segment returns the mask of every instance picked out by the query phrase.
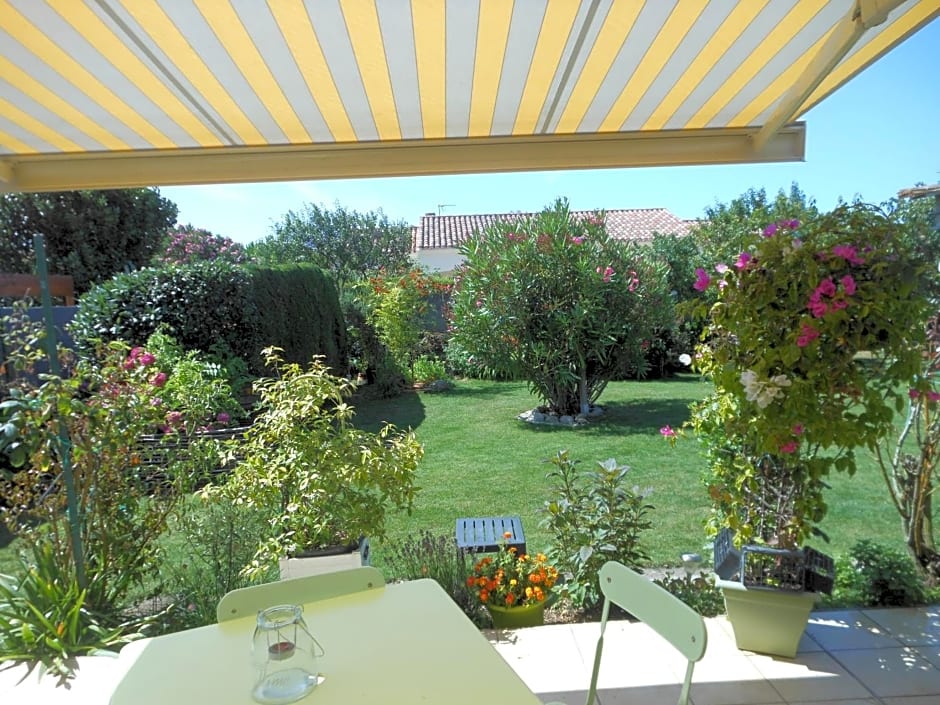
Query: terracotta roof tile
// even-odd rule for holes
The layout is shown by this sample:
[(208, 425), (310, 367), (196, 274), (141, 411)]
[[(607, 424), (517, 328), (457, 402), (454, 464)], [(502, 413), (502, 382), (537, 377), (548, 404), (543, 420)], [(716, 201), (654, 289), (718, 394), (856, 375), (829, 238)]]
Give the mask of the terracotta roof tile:
[[(479, 214), (471, 215), (438, 215), (429, 213), (422, 216), (420, 224), (412, 227), (412, 251), (458, 247), (475, 232), (499, 221), (511, 221), (536, 215), (532, 213)], [(606, 211), (607, 230), (613, 237), (643, 243), (651, 241), (654, 233), (687, 235), (696, 221), (680, 219), (664, 208), (647, 208), (643, 209), (618, 209)], [(574, 218), (587, 218), (594, 216), (594, 211), (571, 211)]]

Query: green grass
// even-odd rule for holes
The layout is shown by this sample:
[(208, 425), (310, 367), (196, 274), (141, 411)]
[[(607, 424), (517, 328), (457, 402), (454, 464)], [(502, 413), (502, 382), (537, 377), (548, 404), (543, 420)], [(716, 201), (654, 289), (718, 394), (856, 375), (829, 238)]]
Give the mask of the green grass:
[[(550, 498), (547, 459), (565, 448), (586, 468), (610, 457), (630, 466), (632, 484), (651, 488), (653, 528), (643, 536), (655, 565), (676, 565), (680, 553), (703, 550), (705, 542), (703, 523), (708, 514), (708, 500), (699, 476), (703, 462), (693, 439), (671, 448), (658, 432), (663, 425), (680, 426), (688, 415), (688, 404), (707, 393), (708, 385), (690, 374), (670, 380), (610, 383), (599, 401), (607, 413), (584, 428), (533, 426), (516, 420), (518, 414), (539, 405), (522, 383), (500, 383), (471, 380), (457, 381), (455, 390), (439, 394), (411, 392), (390, 400), (355, 400), (357, 425), (374, 431), (385, 421), (414, 429), (426, 452), (418, 471), (419, 490), (414, 513), (392, 515), (386, 542), (404, 539), (423, 529), (452, 535), (457, 517), (520, 514), (531, 549), (544, 549), (552, 539), (540, 526), (543, 503)], [(832, 476), (828, 494), (829, 514), (822, 528), (831, 535), (831, 544), (817, 546), (830, 554), (846, 553), (857, 540), (865, 538), (903, 548), (899, 517), (889, 501), (884, 482), (874, 461), (860, 450), (861, 466), (855, 477)], [(0, 540), (0, 573), (14, 569), (13, 549)], [(382, 566), (382, 543), (375, 544), (376, 564)]]
[[(374, 431), (383, 421), (414, 429), (426, 452), (418, 471), (419, 492), (413, 514), (392, 516), (387, 541), (397, 541), (422, 529), (452, 534), (457, 517), (520, 514), (530, 548), (543, 549), (552, 539), (540, 526), (543, 505), (550, 497), (546, 459), (567, 448), (584, 468), (611, 457), (631, 467), (631, 483), (651, 490), (653, 528), (644, 537), (654, 565), (678, 565), (680, 553), (703, 550), (706, 541), (703, 526), (710, 506), (700, 476), (703, 461), (693, 439), (671, 448), (658, 431), (667, 424), (678, 428), (688, 416), (688, 404), (708, 393), (708, 384), (689, 374), (670, 380), (610, 383), (599, 400), (607, 414), (586, 427), (576, 429), (530, 425), (516, 420), (517, 414), (539, 405), (522, 383), (499, 383), (471, 380), (458, 381), (454, 390), (443, 394), (410, 393), (390, 400), (355, 400), (357, 425)], [(831, 543), (817, 546), (828, 553), (844, 553), (861, 537), (901, 546), (900, 524), (875, 462), (862, 451), (863, 463), (855, 477), (834, 476), (828, 493), (829, 515), (822, 528), (830, 534)], [(380, 543), (374, 552), (381, 566)]]

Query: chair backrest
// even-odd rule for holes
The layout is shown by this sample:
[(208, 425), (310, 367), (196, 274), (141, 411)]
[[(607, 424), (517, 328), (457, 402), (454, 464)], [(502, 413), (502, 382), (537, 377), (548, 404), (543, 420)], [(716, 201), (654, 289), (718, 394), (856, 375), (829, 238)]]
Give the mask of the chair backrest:
[(260, 610), (279, 604), (299, 604), (326, 599), (342, 595), (381, 587), (385, 585), (384, 577), (380, 571), (373, 567), (366, 566), (347, 570), (289, 579), (233, 590), (223, 596), (217, 606), (217, 621), (222, 622), (256, 614)]
[(638, 573), (615, 561), (608, 561), (601, 569), (599, 574), (601, 591), (605, 597), (601, 621), (601, 633), (597, 645), (587, 704), (593, 705), (595, 699), (597, 682), (605, 631), (611, 603), (616, 604), (650, 627), (669, 642), (688, 659), (685, 679), (680, 694), (679, 705), (687, 705), (694, 664), (704, 656), (707, 644), (707, 634), (703, 617), (666, 590)]

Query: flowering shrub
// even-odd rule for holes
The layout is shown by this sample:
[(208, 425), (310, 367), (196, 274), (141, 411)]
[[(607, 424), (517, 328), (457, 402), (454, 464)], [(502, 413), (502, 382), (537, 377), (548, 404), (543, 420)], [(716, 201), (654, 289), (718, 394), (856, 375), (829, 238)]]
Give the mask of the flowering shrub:
[(170, 232), (163, 252), (155, 257), (160, 264), (192, 264), (199, 261), (223, 261), (232, 264), (243, 264), (247, 262), (247, 256), (244, 247), (228, 238), (214, 234), (202, 228), (195, 228), (191, 225), (184, 225)]
[(469, 238), (460, 250), (467, 260), (456, 278), (452, 302), (453, 344), (468, 352), (477, 368), (497, 376), (523, 378), (552, 411), (562, 414), (586, 413), (609, 382), (644, 359), (643, 342), (648, 341), (656, 328), (673, 322), (673, 307), (666, 291), (665, 267), (636, 245), (611, 238), (606, 232), (602, 213), (583, 219), (572, 215), (566, 202), (561, 199), (535, 216), (500, 222)]
[(549, 596), (558, 576), (558, 571), (548, 563), (547, 557), (540, 553), (533, 555), (527, 554), (517, 555), (516, 547), (508, 547), (506, 541), (513, 535), (508, 531), (504, 536), (495, 558), (487, 556), (481, 559), (474, 565), (472, 575), (467, 578), (467, 585), (482, 604), (501, 607), (524, 606), (535, 604), (543, 601)]
[[(698, 269), (696, 289), (715, 289), (718, 301), (705, 312), (711, 316), (695, 355), (695, 366), (715, 383), (715, 393), (692, 407), (691, 427), (703, 445), (711, 469), (706, 483), (715, 507), (713, 527), (727, 526), (736, 532), (739, 541), (760, 540), (786, 547), (801, 545), (827, 513), (822, 492), (831, 469), (855, 473), (855, 448), (872, 447), (892, 428), (894, 412), (902, 408), (909, 385), (919, 369), (920, 348), (927, 308), (920, 284), (924, 269), (901, 240), (897, 224), (871, 206), (845, 205), (806, 224), (788, 218), (771, 224), (752, 236), (732, 264), (718, 263), (712, 272)], [(677, 432), (666, 426), (661, 432), (675, 441)]]

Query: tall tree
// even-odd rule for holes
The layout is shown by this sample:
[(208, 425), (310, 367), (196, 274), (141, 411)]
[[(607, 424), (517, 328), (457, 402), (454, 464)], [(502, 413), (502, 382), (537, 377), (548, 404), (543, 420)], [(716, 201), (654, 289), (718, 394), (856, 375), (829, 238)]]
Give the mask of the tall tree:
[(407, 269), (410, 265), (411, 238), (410, 227), (405, 221), (391, 222), (381, 209), (362, 214), (335, 203), (332, 210), (316, 204), (307, 204), (301, 212), (288, 211), (279, 222), (275, 223), (273, 234), (248, 246), (248, 256), (262, 263), (277, 264), (311, 262), (332, 274), (341, 293), (354, 280), (377, 273), (382, 270), (397, 272)]
[(175, 223), (178, 210), (175, 204), (161, 196), (156, 189), (125, 189), (119, 190), (0, 194), (0, 271), (27, 273), (34, 271), (33, 235), (44, 235), (49, 272), (73, 276), (76, 291), (81, 293), (118, 272), (147, 265), (168, 231)]
[(705, 215), (693, 229), (692, 236), (699, 244), (706, 261), (732, 263), (754, 233), (760, 233), (767, 224), (789, 219), (807, 222), (819, 215), (814, 199), (805, 195), (794, 182), (788, 192), (781, 189), (771, 200), (764, 189), (751, 189), (727, 204), (719, 203), (705, 209)]

